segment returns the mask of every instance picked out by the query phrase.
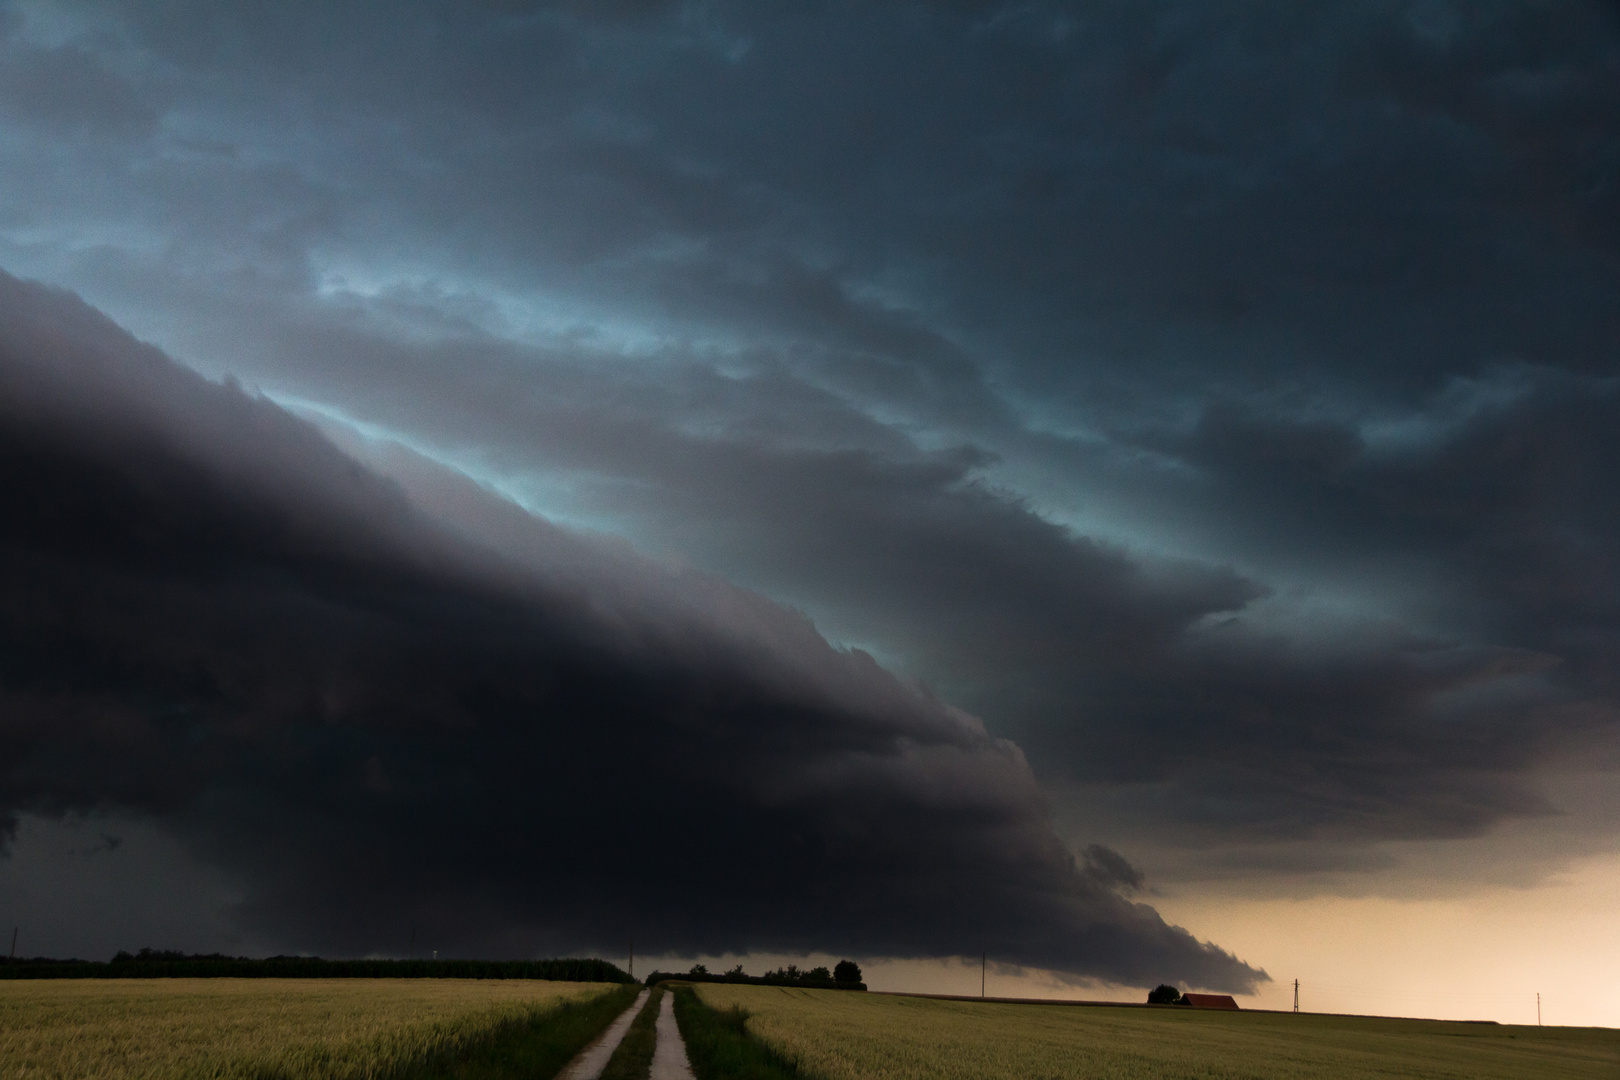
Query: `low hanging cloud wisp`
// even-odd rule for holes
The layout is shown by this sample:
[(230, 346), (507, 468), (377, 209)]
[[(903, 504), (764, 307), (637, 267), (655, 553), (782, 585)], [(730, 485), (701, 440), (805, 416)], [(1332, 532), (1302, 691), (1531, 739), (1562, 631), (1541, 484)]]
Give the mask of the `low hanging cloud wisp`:
[(645, 947), (679, 953), (821, 949), (867, 956), (935, 956), (987, 950), (1005, 961), (1128, 984), (1162, 980), (1231, 991), (1251, 990), (1266, 975), (1121, 896), (1130, 867), (1094, 852), (1085, 867), (1057, 840), (1023, 754), (971, 718), (897, 681), (864, 654), (833, 650), (801, 616), (712, 578), (674, 573), (527, 518), (466, 486), (452, 494), (491, 522), (482, 545), (432, 518), (285, 410), (234, 387), (209, 383), (133, 339), (71, 295), (5, 277), (0, 290), (0, 571), (5, 583), (0, 622), (0, 813), (48, 815), (100, 809), (147, 817), (247, 883), (243, 920), (287, 948), (356, 953), (386, 948), (413, 924), (452, 951), (497, 955), (530, 950), (537, 937), (575, 949), (603, 948), (632, 932)]

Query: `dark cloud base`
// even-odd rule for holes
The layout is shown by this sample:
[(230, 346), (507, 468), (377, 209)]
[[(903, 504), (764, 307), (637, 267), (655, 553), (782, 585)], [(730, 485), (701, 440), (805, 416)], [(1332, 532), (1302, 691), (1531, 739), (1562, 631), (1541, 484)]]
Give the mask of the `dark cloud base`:
[(966, 717), (896, 682), (859, 654), (838, 653), (802, 630), (802, 619), (733, 590), (735, 603), (782, 632), (756, 634), (653, 604), (584, 580), (550, 581), (419, 516), (397, 489), (362, 470), (299, 420), (233, 387), (207, 383), (136, 343), (67, 295), (0, 280), (6, 339), (0, 342), (0, 799), (9, 815), (106, 809), (149, 816), (249, 884), (243, 919), (287, 946), (348, 954), (388, 948), (412, 925), (454, 952), (504, 956), (548, 946), (614, 947), (632, 932), (644, 948), (680, 953), (813, 948), (871, 956), (929, 956), (988, 950), (1004, 960), (1131, 984), (1161, 979), (1241, 991), (1266, 976), (1121, 897), (1140, 877), (1116, 854), (1094, 849), (1083, 868), (1055, 838), (1022, 755)]

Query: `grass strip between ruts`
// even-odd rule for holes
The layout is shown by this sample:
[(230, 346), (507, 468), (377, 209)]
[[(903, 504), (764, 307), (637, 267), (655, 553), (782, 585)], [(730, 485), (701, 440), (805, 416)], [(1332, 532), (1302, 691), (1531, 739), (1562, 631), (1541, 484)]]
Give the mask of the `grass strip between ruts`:
[(550, 1080), (618, 1017), (633, 1002), (641, 987), (630, 983), (583, 1002), (566, 1002), (507, 1026), (454, 1059), (425, 1062), (420, 1070), (410, 1070), (411, 1080), (503, 1080), (520, 1076), (530, 1080)]
[(656, 1021), (664, 989), (655, 987), (600, 1075), (600, 1080), (647, 1080), (656, 1047)]
[(746, 1024), (749, 1013), (740, 1007), (716, 1010), (702, 1003), (689, 985), (674, 989), (674, 1012), (686, 1045), (689, 1060), (697, 1080), (787, 1080), (803, 1077), (796, 1063), (783, 1057), (747, 1031)]

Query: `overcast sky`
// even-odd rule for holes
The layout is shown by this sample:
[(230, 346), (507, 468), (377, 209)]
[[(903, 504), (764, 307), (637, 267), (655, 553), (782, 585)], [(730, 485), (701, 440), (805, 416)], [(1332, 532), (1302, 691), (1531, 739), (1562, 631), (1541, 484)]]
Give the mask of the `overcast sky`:
[[(1459, 903), (1614, 868), (1620, 792), (1620, 13), (1609, 3), (1131, 3), (1060, 4), (6, 4), (0, 13), (0, 266), (10, 495), (6, 575), (32, 590), (6, 614), (8, 715), (0, 787), (18, 827), (4, 896), (27, 912), (97, 858), (142, 881), (212, 880), (223, 900), (185, 925), (267, 948), (386, 953), (415, 920), (466, 952), (607, 951), (628, 932), (673, 957), (826, 952), (915, 961), (998, 951), (1007, 964), (1132, 987), (1170, 978), (1241, 992), (1293, 976), (1252, 927), (1277, 903)], [(129, 934), (180, 934), (156, 914), (108, 939), (55, 928), (52, 950), (139, 947)]]

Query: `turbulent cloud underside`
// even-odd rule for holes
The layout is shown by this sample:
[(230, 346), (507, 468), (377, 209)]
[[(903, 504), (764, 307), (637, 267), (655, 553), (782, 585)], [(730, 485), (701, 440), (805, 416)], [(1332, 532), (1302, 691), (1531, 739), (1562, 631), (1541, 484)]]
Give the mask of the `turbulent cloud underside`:
[(648, 948), (687, 953), (812, 948), (868, 955), (944, 955), (985, 947), (1007, 960), (1130, 984), (1166, 974), (1199, 985), (1246, 989), (1265, 976), (1120, 896), (1131, 869), (1112, 853), (1081, 866), (1056, 838), (1023, 755), (970, 718), (893, 679), (864, 654), (832, 650), (800, 616), (708, 577), (677, 575), (558, 531), (465, 485), (506, 550), (451, 532), (278, 406), (188, 373), (68, 296), (8, 279), (0, 283), (0, 443), (3, 447), (4, 727), (0, 731), (0, 794), (10, 815), (110, 809), (150, 817), (249, 883), (243, 916), (261, 933), (311, 949), (362, 952), (392, 944), (402, 926), (420, 926), (446, 949), (504, 955), (545, 938), (589, 949), (634, 935)]

